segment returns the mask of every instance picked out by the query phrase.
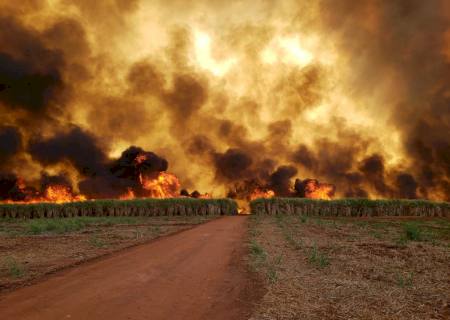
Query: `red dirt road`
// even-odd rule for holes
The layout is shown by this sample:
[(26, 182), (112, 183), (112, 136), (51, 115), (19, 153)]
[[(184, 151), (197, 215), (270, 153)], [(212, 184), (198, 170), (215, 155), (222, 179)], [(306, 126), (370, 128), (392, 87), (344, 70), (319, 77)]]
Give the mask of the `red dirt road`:
[(249, 281), (241, 260), (244, 253), (246, 224), (246, 217), (229, 216), (218, 219), (186, 231), (117, 253), (111, 256), (58, 273), (35, 285), (16, 290), (0, 297), (0, 318), (6, 320), (37, 319), (140, 319), (245, 319), (248, 315), (250, 305), (245, 298), (249, 289)]

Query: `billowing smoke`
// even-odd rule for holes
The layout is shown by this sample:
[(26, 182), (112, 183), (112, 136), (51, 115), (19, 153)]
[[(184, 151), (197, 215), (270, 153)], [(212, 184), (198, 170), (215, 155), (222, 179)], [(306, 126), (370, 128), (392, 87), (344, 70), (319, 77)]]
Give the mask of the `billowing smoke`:
[(251, 193), (286, 196), (319, 196), (321, 191), (329, 197), (420, 198), (450, 201), (450, 46), (449, 3), (443, 0), (363, 1), (342, 0), (284, 1), (244, 1), (231, 5), (227, 2), (198, 0), (188, 7), (178, 1), (101, 1), (27, 1), (20, 5), (0, 1), (0, 198), (19, 200), (42, 194), (48, 186), (61, 184), (89, 198), (120, 197), (124, 195), (146, 196), (159, 173), (169, 171), (179, 177), (186, 196), (202, 196), (186, 190), (208, 191), (217, 196), (251, 197)]
[(78, 126), (66, 132), (59, 132), (47, 139), (41, 137), (37, 138), (32, 138), (29, 143), (28, 148), (30, 155), (37, 161), (44, 165), (54, 165), (64, 161), (68, 161), (75, 167), (77, 171), (84, 175), (94, 175), (101, 174), (106, 160), (106, 156), (100, 147), (96, 143), (94, 136), (81, 130)]
[(0, 162), (4, 163), (15, 156), (20, 150), (22, 146), (22, 137), (20, 133), (17, 128), (10, 126), (0, 126)]

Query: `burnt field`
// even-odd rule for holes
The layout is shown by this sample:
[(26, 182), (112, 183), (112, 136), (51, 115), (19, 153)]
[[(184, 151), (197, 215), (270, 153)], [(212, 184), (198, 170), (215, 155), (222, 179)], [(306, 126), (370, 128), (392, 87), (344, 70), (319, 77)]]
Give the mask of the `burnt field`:
[(450, 219), (441, 217), (408, 217), (404, 216), (354, 217), (309, 215), (304, 212), (297, 215), (278, 214), (274, 215), (254, 215), (249, 218), (249, 266), (259, 277), (266, 290), (266, 294), (256, 306), (252, 319), (448, 319), (450, 315)]

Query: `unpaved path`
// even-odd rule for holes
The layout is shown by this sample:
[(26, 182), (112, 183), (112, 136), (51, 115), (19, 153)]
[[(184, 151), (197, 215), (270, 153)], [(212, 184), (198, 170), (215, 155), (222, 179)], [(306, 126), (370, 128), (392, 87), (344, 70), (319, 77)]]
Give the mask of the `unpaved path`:
[(17, 290), (0, 297), (0, 319), (9, 319), (134, 319), (242, 319), (247, 318), (250, 304), (245, 300), (249, 292), (249, 281), (242, 263), (245, 243), (246, 217), (229, 216), (218, 219), (172, 236), (162, 238), (151, 243), (132, 248), (102, 259), (85, 264), (76, 268), (58, 273), (35, 285)]

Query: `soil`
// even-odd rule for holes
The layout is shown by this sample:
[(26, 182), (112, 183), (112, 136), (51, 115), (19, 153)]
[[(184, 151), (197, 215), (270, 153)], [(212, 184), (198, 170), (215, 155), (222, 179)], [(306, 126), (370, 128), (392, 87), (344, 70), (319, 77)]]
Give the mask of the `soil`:
[(220, 218), (174, 235), (157, 239), (150, 243), (136, 246), (76, 267), (56, 273), (45, 280), (34, 285), (3, 294), (0, 298), (0, 313), (3, 319), (177, 319), (247, 319), (251, 313), (254, 294), (252, 278), (248, 273), (243, 258), (246, 254), (247, 247), (246, 243), (247, 217), (237, 216), (229, 216)]
[[(450, 319), (450, 219), (432, 219), (410, 218), (406, 219), (380, 218), (349, 219), (287, 216), (267, 217), (251, 217), (250, 231), (255, 249), (253, 255), (253, 265), (265, 279), (265, 285), (268, 291), (256, 308), (251, 319), (425, 319)], [(420, 232), (416, 239), (406, 239), (405, 227), (414, 224)]]

